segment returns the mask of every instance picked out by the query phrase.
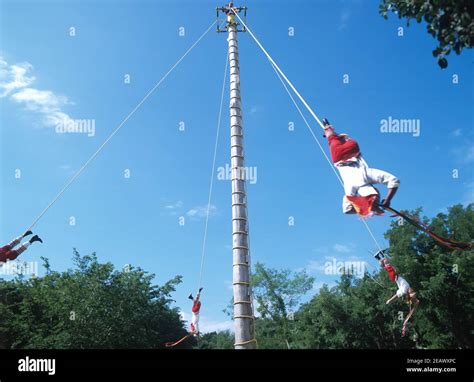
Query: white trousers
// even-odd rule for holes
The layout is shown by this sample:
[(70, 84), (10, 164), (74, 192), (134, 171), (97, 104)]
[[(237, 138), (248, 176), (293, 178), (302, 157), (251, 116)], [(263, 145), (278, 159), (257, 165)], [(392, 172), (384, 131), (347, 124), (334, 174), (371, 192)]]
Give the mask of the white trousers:
[(410, 287), (409, 283), (401, 276), (397, 276), (396, 283), (398, 287), (396, 294), (399, 298), (403, 297), (404, 295), (408, 293), (408, 290)]
[(198, 333), (199, 331), (199, 313), (197, 314), (193, 312), (192, 315), (191, 322), (191, 326), (194, 331), (194, 332)]
[(350, 212), (353, 208), (352, 204), (348, 200), (346, 196), (368, 196), (379, 193), (373, 186), (373, 184), (383, 184), (387, 186), (387, 188), (395, 188), (399, 186), (400, 182), (398, 178), (387, 172), (369, 167), (363, 158), (360, 155), (355, 161), (342, 165), (336, 165), (344, 184), (345, 195), (343, 198), (342, 208), (344, 213)]

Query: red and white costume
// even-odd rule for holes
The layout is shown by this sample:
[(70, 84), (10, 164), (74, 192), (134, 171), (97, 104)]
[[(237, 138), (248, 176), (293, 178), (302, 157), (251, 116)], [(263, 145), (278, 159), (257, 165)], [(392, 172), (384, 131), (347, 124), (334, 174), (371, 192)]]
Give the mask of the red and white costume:
[(410, 287), (409, 283), (401, 276), (397, 274), (393, 266), (387, 263), (383, 266), (384, 268), (387, 272), (391, 281), (395, 282), (397, 285), (398, 289), (396, 293), (397, 297), (401, 298), (402, 297), (407, 294)]
[(197, 299), (193, 301), (192, 312), (192, 316), (190, 328), (190, 333), (195, 334), (199, 333), (199, 313), (201, 306), (201, 302)]
[(11, 260), (9, 261), (14, 260), (22, 253), (27, 249), (30, 244), (30, 242), (26, 242), (20, 246), (15, 250), (14, 247), (15, 247), (19, 244), (20, 244), (22, 237), (18, 237), (5, 246), (0, 248), (0, 263), (2, 263)]
[(365, 161), (362, 156), (357, 142), (344, 135), (338, 135), (335, 133), (328, 138), (328, 142), (332, 159), (340, 174), (344, 184), (345, 195), (343, 198), (343, 213), (347, 213), (354, 209), (359, 214), (363, 216), (371, 215), (373, 209), (373, 205), (378, 196), (378, 192), (373, 186), (373, 184), (383, 184), (390, 188), (397, 188), (400, 183), (399, 179), (390, 173), (381, 170), (370, 168)]

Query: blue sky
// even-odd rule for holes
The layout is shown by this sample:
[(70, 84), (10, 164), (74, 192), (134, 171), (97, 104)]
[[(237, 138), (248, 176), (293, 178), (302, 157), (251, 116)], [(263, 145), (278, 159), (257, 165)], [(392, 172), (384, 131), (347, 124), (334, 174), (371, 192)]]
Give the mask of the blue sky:
[[(23, 231), (147, 92), (215, 19), (215, 1), (23, 1), (1, 0), (1, 148), (0, 241), (6, 242)], [(378, 13), (378, 1), (247, 1), (249, 26), (320, 117), (328, 117), (339, 132), (347, 132), (357, 140), (369, 165), (394, 173), (403, 181), (393, 206), (411, 209), (420, 206), (431, 216), (454, 204), (473, 201), (474, 180), (472, 170), (474, 160), (473, 121), (472, 51), (449, 57), (449, 67), (441, 72), (431, 54), (437, 44), (421, 24), (408, 27), (393, 16), (386, 22)], [(103, 152), (35, 227), (46, 243), (32, 246), (21, 258), (26, 261), (39, 261), (40, 256), (47, 256), (56, 270), (71, 268), (72, 247), (85, 254), (96, 251), (101, 262), (111, 261), (119, 268), (129, 263), (156, 274), (158, 284), (180, 273), (184, 278), (175, 295), (178, 306), (188, 311), (187, 295), (197, 287), (204, 220), (227, 43), (225, 35), (211, 31), (122, 129)], [(321, 271), (326, 260), (362, 260), (376, 266), (368, 252), (375, 246), (362, 223), (341, 213), (342, 190), (272, 69), (248, 34), (240, 34), (240, 58), (247, 165), (257, 169), (256, 183), (248, 185), (248, 194), (252, 259), (276, 268), (307, 269), (316, 279), (315, 288), (336, 278)], [(204, 272), (203, 330), (232, 327), (223, 311), (230, 300), (232, 279), (230, 181), (215, 180)], [(95, 120), (95, 134), (58, 134), (52, 124), (58, 117)], [(404, 133), (381, 133), (380, 124), (386, 118), (420, 120), (420, 136)], [(228, 112), (225, 108), (216, 164), (220, 168), (230, 163)], [(390, 218), (371, 218), (369, 224), (382, 246)], [(405, 27), (403, 37), (397, 36), (399, 26)], [(130, 74), (131, 84), (124, 84), (124, 75)], [(349, 74), (350, 84), (343, 84), (343, 75)], [(179, 216), (185, 216), (185, 226), (179, 226)], [(288, 217), (294, 217), (295, 226), (288, 226)], [(77, 220), (74, 226), (69, 225), (71, 215)], [(179, 130), (180, 121), (185, 123), (185, 132)], [(180, 27), (185, 27), (185, 36), (179, 36)], [(15, 170), (21, 170), (21, 179), (15, 177)], [(309, 119), (320, 137), (319, 127)], [(75, 37), (70, 36), (70, 27), (75, 28)], [(287, 128), (292, 121), (296, 130)], [(123, 177), (128, 168), (131, 177)]]

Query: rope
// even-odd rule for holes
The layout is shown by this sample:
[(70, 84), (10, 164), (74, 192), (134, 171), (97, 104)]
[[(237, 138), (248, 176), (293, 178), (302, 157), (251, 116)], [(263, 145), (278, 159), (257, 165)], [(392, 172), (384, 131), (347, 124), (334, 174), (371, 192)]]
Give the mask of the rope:
[[(282, 77), (291, 88), (298, 97), (303, 104), (320, 126), (324, 129), (324, 125), (312, 109), (291, 82), (286, 76), (273, 59), (270, 55), (265, 49), (256, 37), (251, 30), (234, 10), (232, 10), (242, 24), (246, 29), (263, 52), (266, 56), (278, 76), (280, 80), (283, 84), (287, 92), (290, 96), (298, 111), (303, 118), (311, 134), (317, 143), (326, 159), (335, 173), (342, 185), (344, 185), (340, 177), (337, 173), (309, 124), (306, 119), (303, 115), (300, 108), (297, 106), (296, 102), (289, 91), (288, 87), (283, 83)], [(382, 249), (366, 221), (362, 219), (363, 224), (364, 224), (379, 250), (381, 251)]]
[[(344, 187), (344, 184), (339, 174), (329, 158), (313, 130), (305, 117), (293, 96), (286, 85), (278, 71), (276, 69), (274, 65), (270, 62), (271, 65), (282, 84), (293, 103), (300, 115), (304, 121), (308, 129), (315, 141), (318, 145), (323, 155), (333, 171), (335, 175), (339, 181), (342, 187)], [(365, 220), (361, 219), (362, 223), (364, 224), (375, 243), (381, 252), (382, 249), (375, 237), (372, 231)]]
[(245, 345), (250, 343), (254, 343), (258, 344), (256, 339), (251, 339), (251, 340), (238, 343), (234, 343), (234, 346), (240, 346)]
[(232, 10), (242, 24), (252, 37), (268, 59), (275, 67), (288, 84), (308, 110), (321, 127), (324, 129), (324, 125), (304, 99), (276, 63), (270, 55), (265, 49), (259, 41), (245, 23), (239, 15), (232, 9)]
[(179, 64), (208, 33), (217, 21), (216, 19), (205, 31), (191, 46), (183, 55), (168, 71), (151, 89), (132, 110), (125, 118), (86, 162), (82, 166), (65, 185), (55, 197), (31, 224), (27, 230), (31, 230), (36, 224), (46, 213), (59, 199), (64, 193), (74, 182), (98, 155), (109, 142), (119, 131), (138, 110), (143, 104), (155, 91)]
[(343, 186), (344, 186), (343, 182), (340, 176), (332, 162), (326, 153), (313, 130), (302, 112), (296, 101), (283, 80), (281, 76), (276, 69), (274, 65), (270, 62), (271, 65), (286, 91), (293, 103), (295, 107), (304, 121), (308, 129), (315, 141), (318, 145), (323, 155), (332, 169), (335, 175), (341, 184)]
[(216, 163), (217, 152), (221, 122), (225, 89), (229, 59), (226, 52), (226, 61), (222, 86), (221, 95), (220, 105), (218, 117), (217, 128), (214, 148), (213, 159), (210, 181), (209, 188), (208, 201), (205, 222), (204, 234), (203, 239), (201, 255), (201, 259), (199, 279), (198, 290), (201, 288), (202, 284), (203, 266), (204, 264), (207, 236), (211, 202), (213, 188), (215, 167)]

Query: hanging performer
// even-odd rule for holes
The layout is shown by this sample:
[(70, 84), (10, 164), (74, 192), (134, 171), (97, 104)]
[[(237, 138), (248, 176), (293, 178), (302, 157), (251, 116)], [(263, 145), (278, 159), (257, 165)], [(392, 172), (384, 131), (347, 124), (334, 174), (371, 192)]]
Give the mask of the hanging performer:
[[(369, 167), (362, 156), (357, 142), (346, 135), (348, 134), (337, 134), (332, 126), (327, 119), (324, 119), (324, 135), (328, 140), (332, 160), (339, 172), (343, 181), (345, 193), (343, 200), (343, 213), (350, 214), (357, 213), (362, 216), (368, 216), (374, 214), (382, 214), (383, 212), (380, 207), (388, 207), (398, 188), (400, 183), (399, 179), (393, 175), (387, 172)], [(385, 198), (380, 204), (378, 191), (373, 185), (375, 184), (383, 184), (387, 186), (388, 192)]]
[(410, 307), (409, 312), (405, 319), (403, 323), (402, 330), (402, 336), (403, 338), (406, 334), (408, 322), (413, 315), (417, 306), (418, 306), (420, 302), (416, 295), (416, 292), (403, 277), (397, 274), (394, 267), (390, 264), (387, 258), (385, 258), (385, 251), (378, 251), (374, 256), (380, 263), (380, 264), (387, 272), (391, 281), (396, 283), (398, 288), (397, 292), (390, 299), (386, 301), (386, 304), (389, 304), (398, 297), (399, 299), (406, 295), (406, 301)]
[(191, 293), (188, 298), (193, 301), (192, 310), (192, 315), (189, 333), (185, 336), (179, 340), (175, 342), (169, 342), (165, 343), (165, 347), (173, 347), (183, 342), (189, 338), (195, 336), (199, 336), (199, 314), (201, 306), (200, 295), (203, 288), (199, 288), (199, 289), (195, 299)]
[(203, 288), (200, 288), (196, 297), (195, 299), (191, 293), (188, 298), (192, 300), (193, 301), (192, 310), (192, 317), (190, 327), (190, 333), (193, 335), (198, 336), (199, 334), (199, 314), (201, 306), (200, 298), (200, 294)]
[(10, 260), (14, 260), (21, 254), (33, 243), (37, 241), (41, 243), (43, 242), (41, 238), (37, 235), (35, 235), (28, 241), (22, 244), (16, 249), (14, 249), (17, 245), (21, 243), (21, 240), (27, 236), (31, 235), (32, 233), (31, 231), (27, 231), (21, 236), (15, 239), (5, 246), (0, 248), (0, 263), (6, 262)]

